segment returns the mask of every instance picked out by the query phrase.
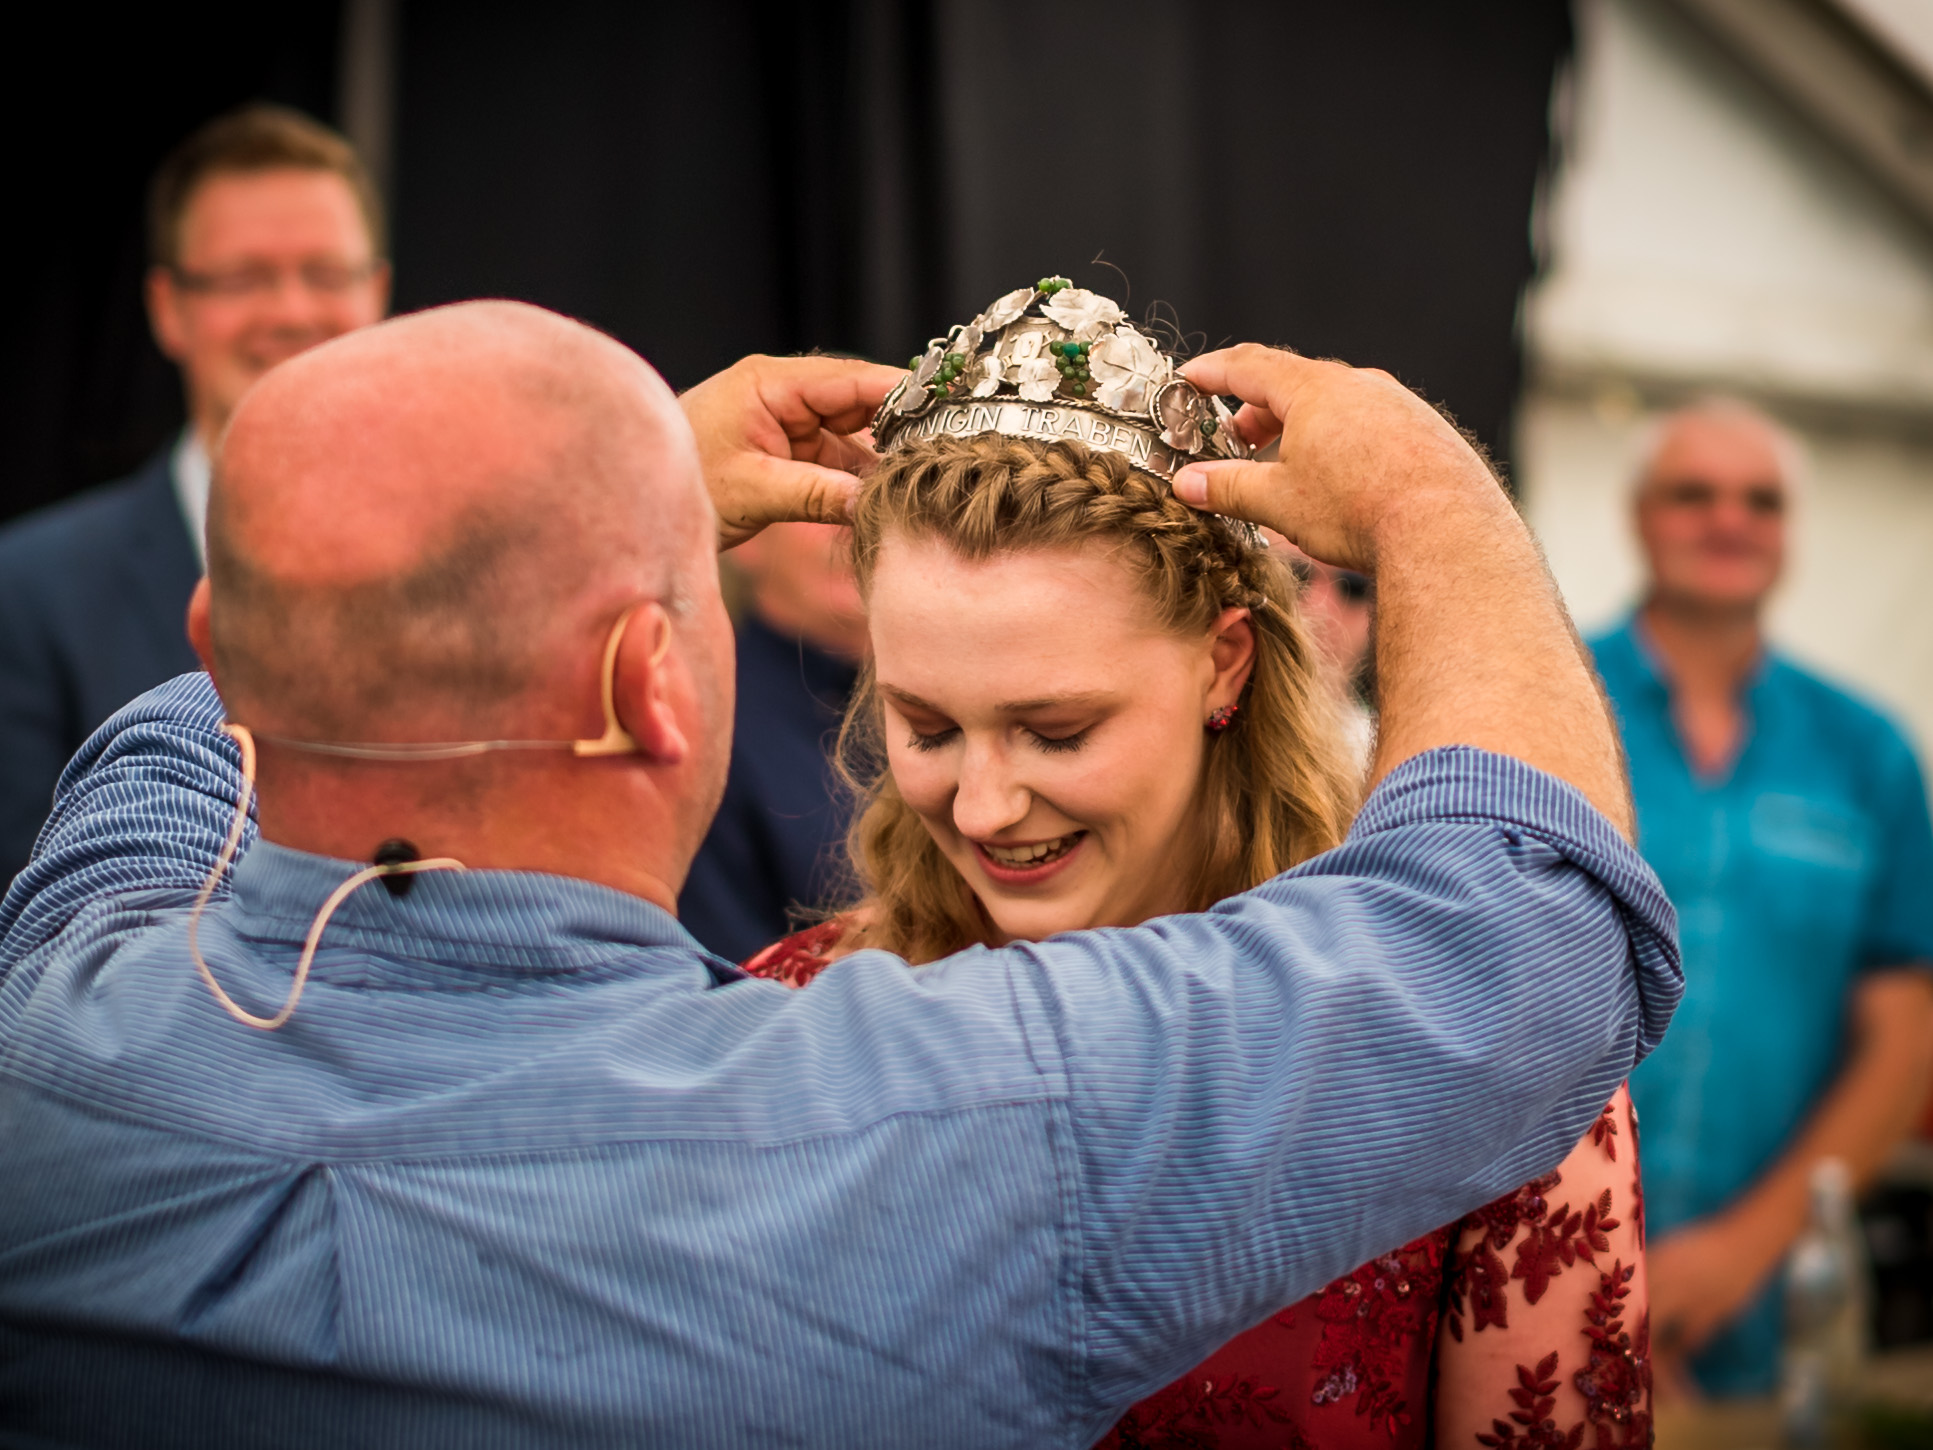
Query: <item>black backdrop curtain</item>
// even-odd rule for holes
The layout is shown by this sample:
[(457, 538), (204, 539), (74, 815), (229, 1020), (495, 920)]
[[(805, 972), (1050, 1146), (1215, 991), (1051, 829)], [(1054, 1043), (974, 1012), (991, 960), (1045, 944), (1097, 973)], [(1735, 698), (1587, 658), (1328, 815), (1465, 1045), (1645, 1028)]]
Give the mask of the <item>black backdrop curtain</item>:
[[(1138, 317), (1158, 303), (1199, 346), (1250, 337), (1387, 368), (1451, 409), (1501, 454), (1518, 385), (1516, 302), (1533, 269), (1529, 214), (1547, 154), (1550, 82), (1571, 48), (1569, 10), (1556, 0), (1193, 0), (983, 0), (970, 4), (840, 3), (649, 5), (612, 0), (400, 0), (393, 200), (399, 308), (476, 296), (518, 296), (586, 318), (637, 348), (681, 388), (748, 351), (846, 350), (897, 361), (999, 293), (1053, 271), (1112, 293)], [(8, 466), (0, 506), (8, 514), (123, 470), (178, 425), (179, 410), (140, 324), (138, 210), (142, 174), (187, 126), (251, 93), (294, 101), (329, 119), (336, 12), (294, 5), (211, 68), (156, 34), (87, 89), (119, 127), (50, 141), (59, 255), (27, 316), (6, 324)], [(93, 42), (120, 51), (126, 31)]]
[(339, 20), (336, 6), (294, 3), (276, 6), (209, 0), (194, 6), (48, 7), (10, 17), (9, 78), (1, 104), (12, 205), (8, 209), (14, 293), (0, 324), (0, 519), (132, 470), (182, 425), (183, 409), (176, 375), (151, 342), (141, 302), (147, 180), (166, 152), (197, 124), (255, 97), (290, 104), (326, 118), (334, 104)]

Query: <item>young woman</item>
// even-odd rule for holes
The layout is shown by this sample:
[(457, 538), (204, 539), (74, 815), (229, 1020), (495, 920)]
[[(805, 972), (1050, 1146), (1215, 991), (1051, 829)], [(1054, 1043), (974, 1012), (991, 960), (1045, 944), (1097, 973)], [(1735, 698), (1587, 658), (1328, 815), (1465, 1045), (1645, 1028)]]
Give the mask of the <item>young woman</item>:
[[(1359, 794), (1334, 692), (1298, 619), (1294, 578), (1246, 529), (1190, 509), (1121, 451), (984, 432), (919, 439), (892, 453), (863, 486), (854, 521), (855, 569), (868, 606), (874, 657), (847, 720), (840, 751), (862, 795), (850, 851), (864, 897), (849, 911), (766, 949), (746, 965), (752, 972), (802, 987), (834, 958), (867, 947), (886, 947), (918, 965), (976, 943), (999, 943), (1207, 908), (1339, 843)], [(1372, 1261), (1241, 1335), (1195, 1369), (1132, 1408), (1104, 1443), (1120, 1447), (1501, 1446), (1605, 1447), (1649, 1444), (1650, 1397), (1635, 1126), (1622, 1089), (1560, 1168), (1467, 1218)]]

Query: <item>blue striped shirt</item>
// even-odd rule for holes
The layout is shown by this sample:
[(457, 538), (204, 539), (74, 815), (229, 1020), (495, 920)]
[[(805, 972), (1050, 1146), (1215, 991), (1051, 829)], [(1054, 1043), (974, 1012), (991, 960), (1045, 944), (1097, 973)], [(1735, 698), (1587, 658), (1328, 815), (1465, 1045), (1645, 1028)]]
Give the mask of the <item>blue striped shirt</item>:
[[(53, 815), (0, 913), (0, 1424), (5, 1443), (170, 1444), (1076, 1446), (1226, 1338), (1368, 1257), (1453, 1218), (1557, 1163), (1665, 1026), (1681, 988), (1671, 909), (1644, 863), (1574, 790), (1518, 762), (1468, 748), (1410, 761), (1374, 792), (1344, 846), (1208, 913), (957, 956), (919, 973), (877, 951), (845, 958), (803, 991), (738, 977), (650, 904), (582, 881), (518, 872), (424, 875), (402, 899), (369, 887), (336, 913), (293, 1021), (267, 1035), (232, 1021), (200, 983), (184, 945), (187, 907), (223, 838), (240, 780), (213, 689), (192, 675), (142, 697), (102, 728), (65, 772)], [(254, 842), (202, 925), (205, 956), (230, 993), (259, 1013), (281, 1004), (312, 914), (355, 865)]]

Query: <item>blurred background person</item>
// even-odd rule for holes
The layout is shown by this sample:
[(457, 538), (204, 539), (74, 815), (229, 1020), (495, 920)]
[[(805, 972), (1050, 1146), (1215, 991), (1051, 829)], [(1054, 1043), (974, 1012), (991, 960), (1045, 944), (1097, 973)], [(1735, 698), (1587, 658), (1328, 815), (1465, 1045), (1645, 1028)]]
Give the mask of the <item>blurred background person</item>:
[(1281, 552), (1301, 586), (1299, 598), (1303, 616), (1332, 672), (1333, 683), (1345, 702), (1345, 718), (1359, 764), (1366, 773), (1375, 744), (1374, 652), (1372, 648), (1374, 615), (1374, 583), (1367, 575), (1317, 562), (1280, 535), (1264, 530), (1271, 548)]
[(1668, 1382), (1682, 1355), (1704, 1391), (1727, 1395), (1769, 1393), (1776, 1380), (1780, 1335), (1776, 1272), (1807, 1221), (1810, 1169), (1826, 1156), (1845, 1160), (1857, 1183), (1868, 1181), (1915, 1123), (1933, 1065), (1933, 836), (1921, 770), (1901, 733), (1880, 713), (1767, 647), (1762, 616), (1784, 565), (1796, 449), (1768, 418), (1741, 403), (1715, 399), (1669, 414), (1659, 424), (1635, 482), (1635, 523), (1650, 577), (1638, 612), (1592, 646), (1621, 722), (1639, 814), (1639, 845), (1678, 907), (1688, 993), (1662, 1049), (1631, 1078), (1641, 1123), (1652, 1301), (1652, 1343)]
[(299, 351), (383, 317), (389, 292), (381, 207), (365, 170), (344, 138), (293, 110), (256, 104), (224, 115), (196, 131), (165, 160), (151, 183), (146, 304), (156, 343), (179, 368), (189, 421), (179, 434), (134, 474), (17, 521), (0, 532), (0, 879), (26, 862), (59, 773), (80, 743), (122, 703), (176, 674), (197, 668), (184, 628), (186, 603), (201, 573), (211, 454), (236, 402), (262, 372)]
[(745, 581), (747, 598), (737, 625), (737, 694), (730, 770), (722, 804), (679, 898), (679, 920), (705, 947), (735, 963), (794, 931), (804, 917), (844, 899), (843, 844), (851, 802), (831, 763), (831, 748), (869, 646), (865, 618), (848, 557), (848, 530), (828, 525), (793, 523), (773, 526), (726, 557)]

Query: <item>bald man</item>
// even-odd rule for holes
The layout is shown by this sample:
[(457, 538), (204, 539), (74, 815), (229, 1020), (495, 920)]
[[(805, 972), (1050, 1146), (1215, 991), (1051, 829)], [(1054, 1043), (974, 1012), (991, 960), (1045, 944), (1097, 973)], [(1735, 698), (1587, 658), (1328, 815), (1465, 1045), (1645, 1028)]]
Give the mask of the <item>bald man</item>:
[(1708, 1393), (1767, 1393), (1775, 1383), (1780, 1333), (1775, 1271), (1807, 1220), (1809, 1176), (1818, 1159), (1840, 1157), (1863, 1183), (1911, 1128), (1933, 1061), (1933, 840), (1922, 773), (1899, 730), (1875, 710), (1767, 648), (1762, 614), (1783, 569), (1795, 448), (1770, 419), (1738, 402), (1713, 400), (1662, 419), (1638, 474), (1633, 513), (1651, 577), (1636, 615), (1593, 647), (1625, 731), (1644, 850), (1682, 914), (1689, 995), (1668, 1043), (1631, 1080), (1643, 1127), (1653, 1345), (1672, 1381), (1685, 1360)]
[[(530, 307), (478, 303), (414, 315), (322, 347), (271, 372), (239, 408), (220, 457), (210, 516), (210, 573), (189, 630), (213, 677), (181, 677), (110, 720), (69, 767), (36, 854), (0, 912), (0, 1423), (37, 1444), (1086, 1446), (1130, 1403), (1240, 1329), (1362, 1259), (1468, 1210), (1556, 1163), (1665, 1024), (1679, 988), (1669, 907), (1621, 832), (1629, 813), (1609, 723), (1532, 545), (1488, 471), (1433, 411), (1385, 377), (1247, 347), (1196, 361), (1202, 385), (1255, 399), (1242, 425), (1261, 436), (1289, 423), (1281, 467), (1209, 468), (1177, 481), (1182, 496), (1269, 523), (1324, 557), (1377, 572), (1386, 614), (1381, 782), (1344, 847), (1206, 915), (965, 955), (916, 974), (880, 952), (855, 954), (797, 993), (706, 956), (670, 913), (723, 785), (734, 679), (713, 551), (779, 518), (840, 518), (865, 451), (850, 441), (898, 373), (829, 359), (749, 360), (676, 401), (648, 366), (605, 337)], [(254, 756), (257, 824), (237, 809)]]

